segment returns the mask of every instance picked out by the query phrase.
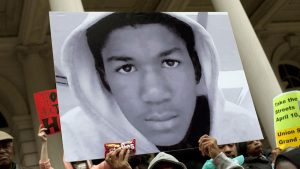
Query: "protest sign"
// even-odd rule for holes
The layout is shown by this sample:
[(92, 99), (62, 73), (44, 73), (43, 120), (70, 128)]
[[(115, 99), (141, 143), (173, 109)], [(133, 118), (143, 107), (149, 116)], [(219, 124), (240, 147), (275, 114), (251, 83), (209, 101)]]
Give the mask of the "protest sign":
[(35, 105), (36, 103), (36, 108), (40, 122), (43, 126), (44, 127), (48, 129), (46, 132), (48, 134), (53, 134), (60, 131), (61, 130), (60, 123), (59, 111), (58, 106), (57, 93), (56, 89), (51, 89), (53, 90), (47, 90), (35, 93), (34, 95)]
[(276, 144), (278, 148), (284, 149), (288, 147), (298, 147), (300, 144), (300, 113), (299, 109), (300, 103), (300, 91), (292, 91), (290, 92), (284, 93), (277, 96), (273, 99), (274, 113), (274, 121), (276, 140)]
[[(60, 102), (59, 106), (61, 113), (62, 136), (64, 147), (64, 157), (66, 161), (74, 161), (104, 158), (104, 143), (122, 142), (135, 138), (137, 142), (136, 149), (136, 155), (165, 151), (179, 150), (198, 147), (198, 138), (205, 133), (217, 138), (219, 144), (223, 144), (253, 140), (262, 139), (262, 135), (232, 31), (227, 13), (105, 13), (101, 12), (81, 13), (51, 12), (50, 15), (51, 31), (56, 79), (56, 85)], [(207, 20), (201, 20), (205, 16)]]

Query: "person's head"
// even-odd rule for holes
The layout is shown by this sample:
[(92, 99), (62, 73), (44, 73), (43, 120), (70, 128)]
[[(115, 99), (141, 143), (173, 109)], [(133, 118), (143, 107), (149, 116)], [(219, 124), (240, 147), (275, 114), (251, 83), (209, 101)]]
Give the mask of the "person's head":
[(254, 140), (252, 141), (248, 141), (246, 144), (246, 152), (247, 156), (258, 156), (262, 155), (263, 151), (263, 146), (261, 141), (259, 140)]
[[(68, 162), (64, 160), (63, 159), (65, 169), (89, 169), (91, 168), (91, 164), (89, 164), (89, 161), (80, 161)], [(102, 166), (104, 165), (100, 166), (104, 168), (101, 169), (109, 169), (109, 167), (104, 167)]]
[(130, 123), (139, 130), (142, 134), (156, 145), (161, 146), (167, 146), (179, 143), (185, 136), (189, 128), (195, 110), (198, 93), (196, 87), (201, 79), (201, 68), (197, 53), (194, 48), (195, 42), (193, 31), (189, 25), (182, 21), (167, 14), (159, 13), (114, 13), (103, 18), (88, 28), (86, 32), (89, 47), (94, 57), (97, 70), (104, 86), (111, 94)]
[(157, 154), (155, 158), (151, 161), (148, 167), (148, 169), (186, 169), (186, 167), (183, 163), (179, 162), (176, 158), (169, 154), (162, 152), (158, 154)]
[[(195, 73), (195, 79), (198, 83), (201, 77), (201, 68), (197, 53), (194, 48), (195, 42), (193, 31), (191, 27), (186, 23), (178, 19), (167, 14), (161, 13), (113, 13), (100, 20), (87, 29), (86, 35), (89, 47), (94, 57), (97, 70), (103, 83), (107, 90), (111, 90), (110, 86), (106, 80), (105, 67), (105, 62), (102, 51), (105, 47), (111, 35), (115, 30), (123, 28), (127, 26), (134, 28), (136, 28), (141, 25), (158, 24), (163, 26), (173, 33), (179, 38), (183, 41), (193, 65)], [(135, 36), (129, 36), (131, 37), (126, 37), (126, 42)], [(139, 39), (142, 41), (146, 41), (149, 39)], [(152, 48), (156, 46), (150, 46)]]
[(278, 155), (275, 162), (275, 169), (299, 169), (300, 167), (300, 149), (298, 148), (292, 150), (285, 152), (284, 152)]
[(5, 167), (11, 165), (13, 157), (13, 137), (7, 133), (2, 131), (0, 131), (0, 168)]
[(88, 161), (77, 161), (75, 162), (71, 162), (72, 165), (74, 169), (89, 169), (87, 162)]
[(228, 157), (233, 158), (237, 156), (237, 149), (236, 144), (223, 144), (225, 145), (220, 145), (218, 146), (221, 151)]

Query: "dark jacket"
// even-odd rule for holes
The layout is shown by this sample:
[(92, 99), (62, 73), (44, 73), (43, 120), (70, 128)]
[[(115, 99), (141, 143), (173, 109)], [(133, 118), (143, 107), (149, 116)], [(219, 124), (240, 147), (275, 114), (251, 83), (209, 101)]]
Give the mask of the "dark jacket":
[(265, 156), (257, 156), (255, 157), (245, 157), (245, 160), (243, 166), (246, 169), (272, 169), (272, 161), (270, 160)]

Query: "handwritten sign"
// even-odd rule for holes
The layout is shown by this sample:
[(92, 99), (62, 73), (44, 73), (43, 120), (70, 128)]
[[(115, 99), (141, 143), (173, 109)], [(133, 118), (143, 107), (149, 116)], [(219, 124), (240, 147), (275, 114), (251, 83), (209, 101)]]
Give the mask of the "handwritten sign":
[(299, 111), (300, 103), (300, 91), (292, 91), (290, 92), (284, 93), (277, 96), (273, 99), (274, 117), (274, 123), (276, 139), (276, 145), (282, 149), (284, 149), (288, 147), (299, 147), (300, 145), (300, 109)]
[(53, 134), (61, 131), (60, 122), (59, 111), (58, 106), (57, 93), (56, 89), (52, 89), (54, 90), (47, 90), (35, 93), (34, 96), (35, 103), (39, 118), (40, 122), (44, 127), (48, 129), (46, 132), (48, 134)]

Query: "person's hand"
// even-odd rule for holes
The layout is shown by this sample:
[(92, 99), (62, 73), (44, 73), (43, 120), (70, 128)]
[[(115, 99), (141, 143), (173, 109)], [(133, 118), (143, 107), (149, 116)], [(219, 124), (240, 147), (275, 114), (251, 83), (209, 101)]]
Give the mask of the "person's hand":
[(105, 161), (108, 163), (111, 168), (112, 169), (132, 169), (128, 162), (128, 161), (130, 150), (126, 148), (124, 149), (118, 149), (114, 151), (110, 152), (106, 155)]
[(217, 144), (217, 140), (214, 138), (207, 135), (203, 135), (202, 138), (201, 136), (198, 142), (199, 144), (199, 149), (204, 157), (206, 155), (214, 159), (217, 155), (221, 153), (221, 151), (218, 146)]
[(47, 128), (42, 128), (42, 124), (40, 124), (39, 129), (38, 136), (41, 140), (43, 142), (47, 142), (47, 133), (46, 135)]
[(276, 159), (276, 158), (281, 151), (282, 150), (278, 147), (277, 147), (271, 151), (271, 156), (273, 164), (274, 163)]

